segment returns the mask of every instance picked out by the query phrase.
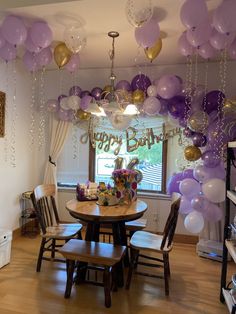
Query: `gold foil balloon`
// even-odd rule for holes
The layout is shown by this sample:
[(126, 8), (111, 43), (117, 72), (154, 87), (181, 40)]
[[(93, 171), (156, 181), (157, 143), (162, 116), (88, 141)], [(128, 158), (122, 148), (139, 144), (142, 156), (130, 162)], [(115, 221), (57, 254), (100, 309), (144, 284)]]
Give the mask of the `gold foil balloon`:
[(154, 45), (155, 46), (149, 47), (144, 49), (145, 54), (148, 60), (150, 60), (152, 62), (159, 54), (162, 48), (162, 40), (159, 38)]
[(225, 115), (229, 116), (232, 115), (236, 115), (236, 100), (228, 99), (226, 99), (223, 106), (222, 111), (223, 111)]
[(201, 156), (201, 151), (198, 147), (191, 145), (192, 146), (187, 146), (184, 150), (184, 156), (186, 160), (190, 161), (194, 161), (198, 160)]
[(81, 120), (89, 120), (91, 116), (91, 113), (83, 111), (82, 109), (78, 109), (75, 115), (75, 116)]
[(120, 169), (124, 168), (123, 167), (124, 158), (122, 157), (117, 157), (114, 161), (115, 165), (114, 170)]
[(138, 89), (134, 91), (132, 95), (133, 103), (136, 104), (140, 104), (144, 102), (145, 98), (145, 93), (141, 90)]
[(198, 132), (203, 132), (208, 126), (209, 122), (209, 118), (207, 114), (203, 111), (196, 111), (189, 117), (188, 122), (188, 127), (192, 130)]
[(110, 93), (112, 89), (111, 85), (106, 85), (103, 89), (103, 95), (107, 93)]
[(65, 44), (66, 43), (61, 43), (57, 45), (54, 50), (54, 59), (59, 68), (63, 67), (65, 65), (69, 62), (72, 55), (72, 53), (67, 47)]

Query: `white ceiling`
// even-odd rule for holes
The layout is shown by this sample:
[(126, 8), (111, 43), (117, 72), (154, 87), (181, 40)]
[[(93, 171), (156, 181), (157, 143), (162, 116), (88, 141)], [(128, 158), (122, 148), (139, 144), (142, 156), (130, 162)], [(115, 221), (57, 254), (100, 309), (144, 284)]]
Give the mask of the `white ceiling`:
[[(115, 67), (133, 66), (139, 64), (143, 64), (148, 62), (142, 49), (138, 50), (138, 46), (134, 37), (134, 27), (130, 25), (126, 17), (125, 10), (126, 0), (94, 0), (64, 1), (58, 0), (54, 1), (46, 0), (0, 0), (0, 4), (1, 20), (8, 14), (13, 13), (24, 18), (25, 22), (30, 23), (38, 18), (46, 20), (53, 31), (54, 41), (63, 41), (63, 35), (65, 27), (78, 22), (83, 24), (87, 34), (87, 46), (80, 52), (81, 58), (81, 68), (89, 68), (110, 67), (110, 61), (108, 52), (111, 47), (111, 39), (106, 35), (109, 31), (114, 30), (120, 32), (120, 37), (116, 39), (115, 46), (116, 50)], [(178, 53), (177, 42), (178, 38), (185, 29), (180, 20), (179, 13), (184, 0), (152, 0), (154, 8), (154, 14), (159, 20), (163, 42), (162, 50), (158, 57), (154, 60), (153, 64), (173, 64), (185, 62), (185, 58)], [(215, 9), (222, 0), (208, 0), (207, 5), (209, 10)]]

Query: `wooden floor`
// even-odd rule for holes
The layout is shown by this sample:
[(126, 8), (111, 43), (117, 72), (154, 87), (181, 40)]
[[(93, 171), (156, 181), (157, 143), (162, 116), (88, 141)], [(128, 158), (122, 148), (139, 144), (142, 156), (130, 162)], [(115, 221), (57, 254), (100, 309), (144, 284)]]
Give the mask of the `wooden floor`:
[[(34, 314), (38, 313), (53, 314), (79, 314), (95, 314), (110, 313), (151, 314), (155, 313), (162, 314), (172, 313), (179, 314), (203, 313), (208, 314), (221, 314), (228, 313), (227, 307), (219, 302), (220, 263), (198, 257), (195, 252), (195, 246), (191, 245), (176, 244), (170, 256), (172, 276), (170, 283), (170, 296), (165, 298), (163, 280), (135, 275), (130, 290), (120, 289), (112, 294), (112, 307), (108, 309), (104, 307), (103, 288), (86, 284), (73, 287), (71, 298), (66, 300), (63, 296), (65, 287), (65, 264), (43, 262), (41, 273), (36, 273), (35, 268), (39, 244), (39, 238), (20, 237), (14, 241), (12, 250), (11, 263), (0, 270), (0, 314)], [(236, 272), (235, 264), (230, 263), (229, 274)]]

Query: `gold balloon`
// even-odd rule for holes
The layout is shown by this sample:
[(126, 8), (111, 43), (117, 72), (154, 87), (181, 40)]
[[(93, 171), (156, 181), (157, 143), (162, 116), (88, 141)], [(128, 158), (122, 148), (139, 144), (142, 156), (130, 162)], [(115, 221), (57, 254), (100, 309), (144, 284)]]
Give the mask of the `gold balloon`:
[(106, 85), (103, 89), (102, 95), (103, 93), (104, 97), (106, 94), (111, 92), (112, 88), (111, 85)]
[(59, 68), (63, 67), (65, 65), (69, 62), (72, 55), (72, 53), (67, 47), (65, 44), (66, 43), (61, 43), (57, 45), (54, 50), (54, 59)]
[(158, 39), (154, 45), (154, 46), (146, 48), (144, 50), (145, 53), (147, 58), (152, 62), (159, 54), (162, 48), (162, 42), (161, 38), (159, 39)]
[(229, 116), (231, 115), (235, 115), (236, 113), (236, 100), (228, 99), (226, 99), (223, 106), (222, 110), (224, 113), (224, 114)]
[(192, 130), (198, 132), (203, 132), (208, 126), (209, 122), (209, 118), (206, 112), (202, 111), (199, 110), (199, 111), (194, 112), (189, 118), (187, 122), (188, 122), (188, 127)]
[(136, 104), (140, 104), (144, 102), (145, 97), (145, 93), (141, 90), (138, 89), (134, 91), (132, 95), (133, 103)]
[(81, 120), (89, 120), (91, 116), (91, 113), (83, 111), (82, 109), (78, 109), (75, 115), (75, 116)]
[(201, 156), (202, 155), (201, 151), (198, 147), (191, 145), (192, 146), (187, 146), (184, 150), (184, 156), (186, 160), (190, 161), (194, 161), (198, 160)]

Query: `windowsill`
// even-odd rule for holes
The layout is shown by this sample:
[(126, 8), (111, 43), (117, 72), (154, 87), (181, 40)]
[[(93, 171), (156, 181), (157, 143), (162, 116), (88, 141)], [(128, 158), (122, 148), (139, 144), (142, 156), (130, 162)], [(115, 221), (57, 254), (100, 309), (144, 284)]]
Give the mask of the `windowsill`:
[[(170, 200), (171, 198), (171, 196), (166, 194), (158, 193), (156, 193), (140, 191), (137, 193), (138, 197), (145, 199), (153, 199), (166, 200)], [(58, 192), (64, 192), (71, 193), (75, 194), (75, 187), (70, 187), (58, 186)]]

